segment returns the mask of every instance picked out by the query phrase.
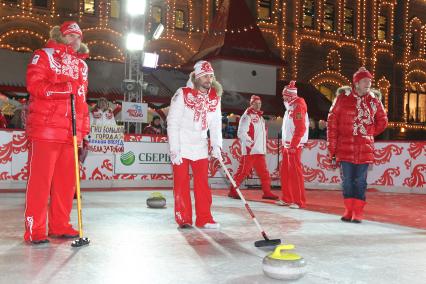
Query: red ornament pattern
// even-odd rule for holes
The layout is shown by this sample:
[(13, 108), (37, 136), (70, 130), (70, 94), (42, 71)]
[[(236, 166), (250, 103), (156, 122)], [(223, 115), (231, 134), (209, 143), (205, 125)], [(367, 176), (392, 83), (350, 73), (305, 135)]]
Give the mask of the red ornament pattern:
[(372, 184), (374, 185), (393, 186), (394, 184), (393, 176), (398, 177), (400, 174), (400, 168), (399, 167), (393, 168), (386, 169), (382, 176), (377, 180)]
[(409, 154), (412, 159), (417, 159), (424, 151), (426, 157), (426, 142), (418, 142), (416, 143), (410, 143), (410, 145), (408, 151)]
[(327, 181), (327, 179), (323, 171), (319, 169), (314, 169), (307, 167), (309, 166), (302, 165), (302, 169), (304, 177), (304, 181), (307, 182), (311, 182), (315, 181), (323, 183)]
[(426, 184), (425, 179), (425, 175), (422, 173), (426, 171), (426, 164), (420, 164), (415, 166), (411, 174), (411, 177), (404, 179), (403, 185), (405, 185), (409, 187), (422, 187)]
[(242, 156), (242, 152), (241, 145), (239, 141), (239, 139), (235, 139), (231, 146), (229, 147), (230, 153), (234, 159), (238, 161), (240, 160)]
[(12, 149), (13, 151), (12, 141), (10, 142), (5, 144), (0, 147), (0, 164), (7, 164), (7, 163), (12, 161)]
[(279, 151), (279, 146), (280, 148), (281, 142), (278, 140), (280, 139), (268, 139), (266, 144), (267, 154), (277, 155)]
[(389, 162), (390, 162), (391, 158), (392, 158), (392, 154), (395, 154), (395, 156), (401, 155), (403, 148), (404, 147), (398, 147), (398, 146), (394, 144), (390, 144), (381, 149), (376, 149), (374, 152), (374, 158), (375, 156), (374, 164), (377, 165), (385, 164)]

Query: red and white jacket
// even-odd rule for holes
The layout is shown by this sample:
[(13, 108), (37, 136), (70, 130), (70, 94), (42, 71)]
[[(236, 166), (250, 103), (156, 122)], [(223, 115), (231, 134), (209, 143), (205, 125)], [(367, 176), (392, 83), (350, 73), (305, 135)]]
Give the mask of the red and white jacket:
[(181, 157), (194, 161), (202, 159), (208, 158), (208, 139), (207, 132), (209, 129), (211, 146), (213, 147), (217, 146), (222, 148), (221, 115), (221, 93), (217, 92), (216, 88), (212, 87), (208, 94), (201, 94), (198, 90), (188, 87), (184, 87), (177, 90), (171, 101), (169, 112), (167, 118), (167, 129), (169, 145), (171, 153), (180, 153)]
[(88, 106), (86, 102), (86, 98), (88, 82), (88, 68), (83, 59), (87, 58), (87, 53), (76, 53), (71, 47), (53, 40), (49, 40), (45, 48), (35, 51), (28, 66), (26, 78), (27, 82), (27, 89), (30, 94), (29, 105), (26, 127), (26, 132), (29, 139), (65, 143), (72, 143), (72, 130), (70, 94), (75, 94), (77, 136), (79, 143), (89, 131), (89, 123)]
[(94, 126), (116, 126), (116, 121), (115, 119), (113, 110), (110, 108), (104, 111), (96, 107), (90, 112), (90, 117), (91, 125)]
[(293, 148), (302, 147), (306, 143), (308, 139), (309, 125), (309, 119), (307, 111), (307, 106), (303, 98), (297, 96), (293, 101), (289, 103), (285, 102), (286, 111), (283, 119), (282, 132), (282, 136), (283, 146), (286, 148)]
[(359, 96), (352, 88), (347, 86), (338, 89), (336, 93), (336, 97), (330, 110), (327, 122), (327, 144), (330, 156), (335, 156), (337, 161), (344, 161), (356, 164), (368, 164), (374, 162), (374, 136), (378, 135), (384, 131), (388, 122), (387, 115), (380, 100), (381, 95), (376, 89), (363, 96)]
[(262, 116), (264, 112), (255, 110), (250, 106), (244, 113), (241, 117), (239, 124), (237, 135), (240, 140), (242, 148), (242, 154), (245, 155), (262, 154), (266, 154), (266, 147), (267, 131), (265, 126), (265, 122)]

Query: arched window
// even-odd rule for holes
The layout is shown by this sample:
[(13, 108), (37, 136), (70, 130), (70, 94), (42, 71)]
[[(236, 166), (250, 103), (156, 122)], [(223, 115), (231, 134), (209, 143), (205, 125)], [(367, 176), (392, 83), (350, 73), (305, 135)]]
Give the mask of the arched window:
[(335, 97), (335, 93), (337, 89), (337, 87), (332, 84), (327, 83), (323, 83), (317, 87), (318, 91), (321, 93), (331, 102), (333, 101)]
[(379, 15), (378, 22), (378, 32), (377, 36), (379, 40), (386, 40), (388, 37), (388, 20), (387, 16), (383, 15)]

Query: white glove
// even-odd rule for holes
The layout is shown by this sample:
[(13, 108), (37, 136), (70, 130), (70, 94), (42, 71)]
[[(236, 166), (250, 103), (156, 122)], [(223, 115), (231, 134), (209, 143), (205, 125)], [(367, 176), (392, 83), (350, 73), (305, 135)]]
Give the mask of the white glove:
[(173, 152), (172, 151), (170, 155), (171, 161), (171, 163), (174, 165), (179, 165), (183, 163), (183, 161), (180, 153)]
[(219, 146), (214, 146), (211, 153), (211, 156), (219, 160), (219, 159), (222, 160), (221, 149)]

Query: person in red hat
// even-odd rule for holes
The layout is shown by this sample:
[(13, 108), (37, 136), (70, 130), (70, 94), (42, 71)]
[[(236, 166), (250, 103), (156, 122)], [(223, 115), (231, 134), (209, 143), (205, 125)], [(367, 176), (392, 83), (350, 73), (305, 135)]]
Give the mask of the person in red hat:
[[(253, 167), (260, 178), (263, 192), (262, 199), (268, 199), (277, 200), (278, 196), (274, 195), (271, 191), (271, 180), (269, 172), (267, 168), (265, 157), (266, 153), (267, 133), (264, 120), (262, 116), (261, 105), (262, 105), (260, 97), (253, 95), (250, 100), (250, 107), (245, 111), (240, 120), (237, 134), (241, 144), (242, 154), (237, 172), (234, 177), (236, 185), (240, 186), (241, 182), (250, 174)], [(240, 198), (237, 192), (233, 186), (231, 186), (228, 196), (235, 199), (239, 199)]]
[(353, 87), (348, 86), (339, 88), (328, 116), (327, 129), (327, 144), (330, 157), (340, 163), (345, 211), (340, 220), (348, 222), (360, 223), (363, 218), (363, 212), (366, 204), (367, 172), (369, 165), (374, 162), (374, 136), (378, 135), (384, 131), (388, 122), (387, 115), (381, 101), (381, 94), (376, 90), (371, 89), (371, 85), (373, 77), (363, 66), (353, 76)]
[(25, 241), (35, 244), (48, 243), (46, 227), (48, 221), (48, 233), (49, 237), (72, 238), (79, 236), (79, 232), (70, 225), (70, 217), (75, 189), (74, 152), (72, 138), (72, 118), (70, 94), (75, 94), (76, 121), (78, 142), (81, 144), (83, 137), (89, 133), (89, 122), (88, 107), (86, 100), (88, 81), (88, 67), (84, 60), (88, 55), (88, 48), (82, 42), (82, 32), (76, 22), (66, 22), (59, 26), (54, 26), (50, 32), (50, 39), (47, 43), (46, 47), (35, 51), (28, 66), (26, 80), (29, 93), (29, 108), (26, 125), (26, 132), (29, 142), (28, 171), (28, 180), (26, 194), (25, 223)]
[(282, 198), (277, 203), (278, 205), (287, 206), (293, 209), (297, 209), (305, 207), (306, 203), (304, 181), (301, 159), (302, 150), (304, 145), (308, 140), (309, 122), (309, 118), (307, 112), (307, 106), (303, 98), (298, 97), (295, 81), (291, 81), (289, 85), (284, 88), (282, 94), (284, 103), (286, 110), (283, 120), (282, 130), (283, 152), (283, 156), (281, 164), (281, 180)]
[(221, 118), (221, 103), (222, 87), (214, 78), (214, 71), (210, 63), (206, 61), (199, 61), (194, 65), (194, 70), (191, 74), (186, 87), (178, 89), (172, 98), (167, 119), (167, 129), (171, 161), (173, 168), (173, 185), (175, 205), (175, 219), (180, 228), (192, 228), (192, 209), (190, 191), (190, 178), (189, 167), (191, 167), (194, 178), (194, 190), (196, 217), (195, 225), (200, 228), (207, 229), (219, 229), (219, 225), (213, 218), (211, 212), (212, 197), (208, 182), (208, 165), (209, 147), (207, 130), (210, 134), (211, 156), (217, 159), (222, 159), (221, 153), (222, 145)]

